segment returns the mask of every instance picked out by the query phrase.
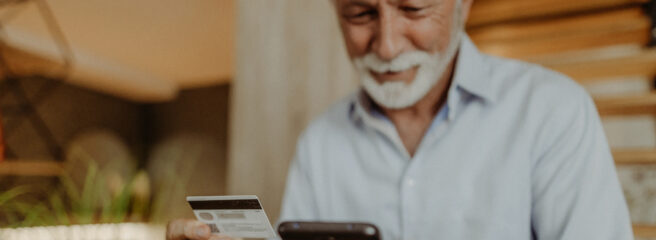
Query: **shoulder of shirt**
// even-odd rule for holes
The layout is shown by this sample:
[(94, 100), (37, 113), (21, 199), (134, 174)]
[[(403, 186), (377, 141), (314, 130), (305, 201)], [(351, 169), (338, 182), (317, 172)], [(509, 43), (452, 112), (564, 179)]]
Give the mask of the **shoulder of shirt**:
[(502, 111), (506, 114), (524, 120), (534, 131), (536, 142), (536, 156), (539, 156), (553, 145), (556, 140), (574, 126), (585, 126), (599, 121), (599, 116), (593, 101), (587, 91), (580, 85), (569, 77), (555, 71), (547, 69), (536, 64), (490, 56), (484, 56), (483, 61), (490, 66), (491, 75), (495, 85), (497, 100), (490, 106), (499, 105), (498, 111)]
[(539, 65), (516, 60), (509, 59), (487, 55), (483, 55), (483, 61), (490, 66), (490, 75), (496, 90), (496, 94), (498, 102), (509, 101), (515, 101), (520, 99), (534, 106), (531, 107), (540, 107), (546, 110), (556, 107), (567, 109), (568, 106), (576, 108), (591, 102), (591, 98), (585, 89), (580, 85), (569, 77), (563, 74), (543, 67)]

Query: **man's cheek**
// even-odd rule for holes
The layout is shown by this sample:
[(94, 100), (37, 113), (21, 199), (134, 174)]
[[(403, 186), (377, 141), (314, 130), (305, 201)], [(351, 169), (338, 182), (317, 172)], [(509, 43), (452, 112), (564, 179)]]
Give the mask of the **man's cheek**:
[(344, 32), (345, 36), (345, 41), (349, 49), (349, 51), (353, 51), (352, 54), (357, 55), (362, 55), (366, 54), (368, 45), (371, 41), (373, 34), (369, 29), (357, 26), (352, 26), (346, 28)]
[(413, 41), (420, 50), (428, 52), (432, 54), (439, 52), (443, 50), (448, 46), (450, 37), (448, 31), (438, 30), (434, 30), (432, 31), (415, 31), (411, 33)]

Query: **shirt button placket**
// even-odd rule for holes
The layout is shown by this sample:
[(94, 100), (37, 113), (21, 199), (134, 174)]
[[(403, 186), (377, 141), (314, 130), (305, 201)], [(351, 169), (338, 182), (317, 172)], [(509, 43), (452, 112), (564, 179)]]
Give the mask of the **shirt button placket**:
[(403, 240), (415, 240), (416, 233), (415, 232), (417, 229), (413, 227), (417, 214), (415, 211), (417, 210), (416, 205), (416, 201), (415, 196), (417, 196), (417, 180), (410, 175), (412, 174), (407, 174), (403, 181), (402, 186), (402, 211), (403, 231), (402, 236)]
[(411, 178), (410, 178), (406, 180), (406, 185), (409, 189), (410, 188), (414, 187), (415, 183), (415, 180)]

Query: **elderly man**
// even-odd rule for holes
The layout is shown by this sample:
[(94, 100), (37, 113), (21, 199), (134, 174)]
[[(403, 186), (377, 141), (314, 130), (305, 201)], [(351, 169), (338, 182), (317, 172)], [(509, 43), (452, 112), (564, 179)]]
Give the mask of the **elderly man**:
[[(295, 159), (290, 168), (281, 220), (360, 221), (375, 223), (380, 229), (383, 239), (455, 239), (630, 240), (632, 235), (628, 213), (607, 143), (593, 102), (583, 89), (565, 76), (533, 65), (482, 55), (464, 32), (464, 24), (473, 0), (335, 0), (335, 5), (347, 50), (360, 76), (362, 90), (335, 105), (311, 124), (300, 138)], [(175, 220), (169, 224), (169, 239), (204, 239), (209, 237), (208, 227), (192, 220)]]

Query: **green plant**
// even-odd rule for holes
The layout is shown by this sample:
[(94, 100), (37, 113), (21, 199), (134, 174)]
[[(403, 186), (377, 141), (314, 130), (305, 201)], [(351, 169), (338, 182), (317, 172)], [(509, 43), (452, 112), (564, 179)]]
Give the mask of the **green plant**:
[[(51, 191), (33, 186), (17, 186), (5, 192), (0, 195), (0, 216), (4, 217), (9, 227), (39, 226), (102, 223), (116, 223), (129, 220), (144, 221), (143, 217), (147, 215), (149, 197), (135, 196), (134, 192), (135, 180), (142, 179), (147, 176), (145, 172), (141, 171), (136, 174), (125, 184), (121, 184), (112, 191), (107, 182), (108, 176), (101, 174), (96, 163), (85, 158), (85, 162), (87, 167), (83, 183), (81, 187), (76, 184), (67, 171), (59, 177), (59, 186)], [(83, 150), (78, 154), (84, 154)]]
[(26, 185), (16, 186), (5, 192), (0, 191), (0, 227), (20, 227), (127, 222), (141, 222), (146, 221), (156, 223), (167, 221), (171, 212), (170, 202), (179, 200), (180, 196), (184, 196), (198, 158), (202, 151), (194, 147), (166, 147), (163, 155), (167, 157), (166, 161), (159, 161), (157, 165), (160, 178), (155, 187), (155, 194), (151, 196), (151, 188), (150, 177), (146, 171), (126, 171), (130, 174), (121, 175), (106, 168), (99, 167), (93, 157), (80, 147), (72, 146), (69, 152), (67, 161), (79, 164), (84, 167), (71, 168), (64, 172), (58, 179), (56, 187), (51, 188), (35, 185)]

